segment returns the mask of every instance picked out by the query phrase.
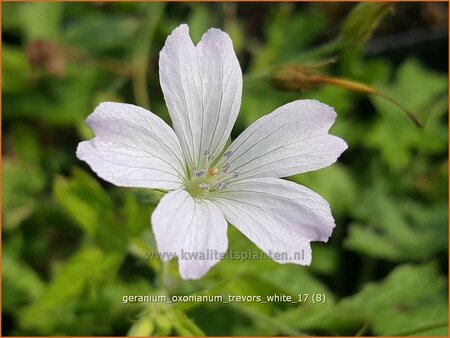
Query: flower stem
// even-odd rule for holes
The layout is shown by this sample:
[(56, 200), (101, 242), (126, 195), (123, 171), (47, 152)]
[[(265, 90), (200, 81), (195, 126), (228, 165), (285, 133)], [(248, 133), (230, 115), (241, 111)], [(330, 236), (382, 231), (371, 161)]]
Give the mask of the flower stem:
[(413, 329), (408, 329), (391, 334), (385, 336), (409, 336), (422, 333), (430, 330), (444, 327), (448, 326), (448, 322), (449, 321), (446, 320), (438, 322), (424, 325)]
[(163, 289), (167, 290), (169, 286), (169, 261), (162, 261), (161, 264), (160, 283), (160, 288)]
[(276, 330), (279, 334), (283, 335), (294, 336), (308, 336), (308, 334), (301, 332), (289, 327), (286, 327), (286, 325), (272, 318), (261, 313), (246, 307), (239, 305), (232, 304), (233, 308), (239, 312), (245, 315), (251, 319), (256, 323), (263, 323), (271, 327)]
[(156, 29), (159, 22), (162, 17), (165, 3), (153, 3), (148, 5), (146, 13), (142, 20), (142, 28), (138, 35), (134, 52), (132, 59), (132, 79), (134, 95), (138, 105), (146, 108), (150, 108), (150, 102), (147, 91), (148, 56)]

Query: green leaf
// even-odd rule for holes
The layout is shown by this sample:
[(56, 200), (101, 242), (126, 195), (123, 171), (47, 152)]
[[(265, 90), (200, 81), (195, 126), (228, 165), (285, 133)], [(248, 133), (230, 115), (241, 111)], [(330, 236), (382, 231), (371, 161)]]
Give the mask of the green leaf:
[(115, 252), (119, 251), (125, 253), (127, 243), (131, 238), (140, 236), (144, 230), (149, 227), (149, 217), (151, 210), (148, 206), (139, 204), (133, 194), (126, 194), (122, 201), (123, 205), (120, 207), (116, 205), (96, 180), (85, 172), (78, 168), (73, 168), (73, 178), (69, 179), (61, 177), (56, 177), (54, 188), (54, 193), (57, 200), (67, 211), (81, 228), (85, 231), (88, 236), (96, 239), (103, 248)]
[[(313, 10), (296, 12), (292, 3), (283, 3), (280, 6), (276, 6), (272, 12), (267, 25), (264, 25), (264, 31), (267, 42), (260, 46), (255, 44), (252, 51), (254, 56), (251, 66), (251, 72), (258, 72), (263, 71), (276, 64), (281, 64), (285, 62), (292, 62), (302, 51), (306, 47), (312, 44), (326, 27), (326, 20), (322, 13)], [(286, 38), (286, 32), (289, 32), (289, 38)]]
[(111, 254), (106, 255), (100, 250), (94, 247), (86, 247), (79, 250), (64, 266), (61, 271), (51, 282), (37, 301), (20, 312), (20, 324), (23, 330), (31, 330), (36, 333), (48, 334), (54, 331), (60, 324), (71, 319), (74, 315), (73, 311), (75, 304), (85, 302), (86, 292), (88, 287), (94, 288), (92, 290), (97, 291), (102, 288), (105, 282), (113, 276), (121, 261), (120, 256)]
[(31, 86), (31, 68), (23, 50), (15, 48), (3, 43), (2, 50), (2, 89), (3, 93), (17, 93), (29, 89)]
[(286, 323), (290, 323), (294, 328), (316, 332), (333, 332), (340, 335), (353, 335), (363, 327), (370, 330), (375, 335), (396, 335), (396, 333), (407, 332), (423, 335), (431, 334), (447, 336), (447, 323), (448, 313), (446, 297), (446, 287), (447, 283), (444, 277), (440, 276), (434, 264), (426, 264), (422, 265), (405, 265), (397, 267), (386, 279), (380, 282), (366, 284), (361, 291), (352, 296), (343, 299), (334, 306), (322, 312), (319, 305), (315, 310), (305, 304), (291, 311), (280, 315), (278, 319)]
[(177, 309), (173, 309), (168, 313), (170, 313), (170, 317), (173, 324), (175, 330), (178, 335), (183, 336), (205, 336), (205, 333), (190, 319), (188, 317), (185, 313)]
[(127, 336), (146, 337), (151, 336), (154, 331), (154, 326), (153, 321), (149, 318), (145, 316), (143, 316), (131, 326), (127, 334)]
[(20, 118), (41, 121), (49, 125), (70, 126), (77, 122), (81, 122), (92, 110), (93, 106), (98, 102), (94, 102), (95, 94), (100, 79), (98, 70), (89, 65), (84, 65), (68, 64), (66, 68), (66, 73), (63, 78), (51, 80), (47, 78), (36, 79), (36, 83), (39, 84), (39, 88), (29, 88), (20, 92), (15, 91), (5, 96), (4, 103), (4, 108), (5, 114), (2, 116), (7, 120), (14, 120)]
[[(368, 323), (375, 335), (391, 335), (404, 330), (418, 330), (417, 334), (426, 335), (428, 330), (418, 331), (422, 327), (435, 324), (446, 323), (448, 317), (446, 279), (439, 275), (436, 266), (432, 264), (417, 265), (405, 265), (397, 268), (381, 283), (371, 283), (365, 286), (362, 291), (355, 295), (347, 298), (340, 302), (325, 321), (324, 326), (332, 325), (330, 327), (345, 326), (359, 319), (361, 323)], [(434, 335), (448, 336), (448, 327), (444, 324), (437, 329), (433, 329)]]
[(309, 172), (291, 177), (293, 181), (304, 185), (323, 196), (330, 204), (334, 215), (341, 215), (353, 208), (357, 198), (357, 190), (355, 182), (347, 168), (339, 164), (333, 164), (333, 165), (318, 171)]
[(77, 223), (84, 230), (89, 234), (93, 235), (97, 233), (102, 223), (110, 221), (111, 213), (113, 209), (113, 204), (110, 198), (96, 181), (81, 169), (75, 168), (73, 171), (73, 180), (68, 180), (62, 177), (57, 177), (54, 187), (54, 192), (57, 200), (69, 213)]
[(37, 39), (43, 39), (55, 41), (59, 39), (61, 30), (60, 28), (60, 24), (62, 20), (64, 3), (31, 2), (22, 7), (21, 15), (22, 25), (26, 39), (30, 41)]
[(388, 2), (364, 2), (356, 5), (350, 13), (343, 24), (339, 38), (341, 43), (348, 45), (367, 41), (371, 36), (379, 23), (388, 12), (392, 6), (392, 4)]
[(11, 31), (19, 31), (21, 27), (21, 21), (20, 12), (23, 6), (27, 5), (23, 3), (18, 3), (10, 2), (2, 4), (2, 30), (5, 34), (5, 32), (11, 33)]
[(217, 26), (215, 17), (213, 12), (208, 7), (202, 6), (196, 6), (196, 4), (191, 4), (191, 9), (192, 11), (189, 17), (189, 22), (188, 22), (190, 34), (194, 43), (197, 44), (200, 40), (203, 34), (211, 27)]
[(71, 23), (65, 32), (64, 37), (68, 43), (93, 53), (98, 53), (109, 50), (122, 48), (130, 46), (134, 40), (139, 27), (139, 20), (135, 17), (119, 15), (104, 15), (95, 11), (89, 15), (87, 15), (81, 20)]
[(29, 266), (25, 262), (17, 260), (3, 251), (2, 262), (2, 290), (4, 294), (9, 296), (3, 298), (2, 308), (4, 312), (14, 312), (19, 310), (23, 306), (35, 300), (41, 295), (44, 289), (44, 284), (35, 271)]
[(148, 205), (139, 203), (137, 200), (135, 195), (130, 193), (126, 195), (123, 204), (121, 211), (122, 215), (126, 218), (126, 224), (125, 226), (127, 230), (128, 236), (137, 237), (141, 235), (144, 230), (150, 227), (149, 217), (153, 211), (154, 207), (149, 207)]
[(2, 205), (3, 217), (3, 225), (5, 230), (13, 229), (30, 216), (39, 204), (37, 197), (41, 193), (45, 186), (45, 176), (41, 169), (34, 164), (15, 159), (4, 158), (2, 165), (2, 174), (3, 178), (2, 191), (3, 201)]
[(415, 113), (425, 125), (424, 129), (415, 128), (399, 109), (383, 99), (375, 97), (371, 98), (380, 116), (370, 130), (365, 140), (366, 146), (379, 150), (383, 158), (391, 168), (397, 171), (403, 170), (411, 163), (414, 152), (418, 150), (424, 153), (433, 154), (442, 154), (446, 153), (448, 136), (446, 124), (442, 124), (436, 116), (441, 116), (447, 111), (447, 100), (439, 100), (447, 91), (448, 86), (446, 77), (426, 69), (416, 60), (410, 59), (403, 64), (397, 71), (393, 84), (379, 87), (380, 91), (390, 96)]
[(39, 142), (39, 137), (35, 129), (28, 126), (22, 125), (18, 125), (12, 128), (13, 144), (13, 150), (15, 155), (21, 159), (27, 161), (31, 163), (38, 163), (42, 158), (43, 150)]
[(392, 197), (377, 190), (371, 190), (363, 196), (361, 205), (357, 212), (360, 218), (367, 220), (370, 225), (364, 226), (358, 223), (350, 224), (349, 236), (345, 240), (345, 247), (373, 257), (383, 258), (392, 261), (407, 261), (411, 260), (420, 261), (426, 260), (439, 252), (446, 250), (447, 226), (448, 212), (445, 204), (436, 205), (431, 207), (427, 207), (416, 202), (401, 203)]

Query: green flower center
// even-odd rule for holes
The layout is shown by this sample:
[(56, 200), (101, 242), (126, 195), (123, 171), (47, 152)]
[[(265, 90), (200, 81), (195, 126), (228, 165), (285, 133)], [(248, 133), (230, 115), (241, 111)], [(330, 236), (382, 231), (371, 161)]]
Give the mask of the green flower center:
[(185, 182), (185, 190), (194, 198), (199, 199), (207, 197), (213, 193), (218, 190), (222, 190), (225, 185), (217, 180), (217, 174), (218, 170), (214, 167), (206, 171), (205, 170), (195, 171), (193, 175), (190, 179)]
[(226, 162), (221, 165), (219, 163), (219, 159), (223, 156), (227, 159), (232, 155), (232, 151), (225, 152), (215, 159), (214, 156), (209, 156), (209, 150), (205, 150), (203, 154), (204, 158), (200, 165), (204, 168), (199, 170), (195, 167), (193, 168), (188, 178), (184, 183), (186, 191), (194, 198), (199, 199), (211, 197), (214, 194), (227, 188), (231, 180), (237, 178), (239, 175), (239, 171), (230, 171), (230, 163)]

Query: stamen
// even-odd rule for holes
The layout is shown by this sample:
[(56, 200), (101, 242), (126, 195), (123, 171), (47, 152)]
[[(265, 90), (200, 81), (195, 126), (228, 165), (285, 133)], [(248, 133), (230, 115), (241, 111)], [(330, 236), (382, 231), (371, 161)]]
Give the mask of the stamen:
[(206, 149), (203, 154), (205, 155), (203, 156), (207, 156), (209, 154), (209, 150), (207, 149)]
[(203, 177), (205, 174), (205, 170), (198, 170), (200, 171), (195, 171), (195, 176), (198, 177)]
[(208, 158), (208, 162), (213, 162), (211, 161), (215, 158), (214, 157), (213, 155), (209, 155)]
[(209, 186), (207, 183), (203, 183), (199, 184), (199, 186), (200, 188), (205, 190), (209, 190), (210, 187)]
[(233, 174), (233, 178), (237, 178), (239, 175), (240, 174), (239, 171), (234, 171)]
[(216, 185), (216, 189), (220, 191), (225, 189), (228, 185), (226, 182), (217, 182)]
[(224, 153), (225, 158), (226, 157), (230, 157), (233, 153), (232, 151), (228, 151)]
[(231, 164), (227, 163), (223, 166), (222, 171), (222, 172), (226, 173), (228, 170), (230, 166), (230, 165)]

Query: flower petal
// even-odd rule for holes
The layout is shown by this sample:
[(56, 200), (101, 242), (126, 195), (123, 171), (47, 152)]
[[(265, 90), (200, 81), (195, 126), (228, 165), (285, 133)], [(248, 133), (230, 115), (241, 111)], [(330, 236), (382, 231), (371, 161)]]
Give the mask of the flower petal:
[(228, 162), (229, 172), (239, 171), (239, 179), (254, 177), (284, 177), (322, 168), (334, 163), (347, 146), (343, 139), (327, 134), (337, 115), (332, 108), (315, 100), (299, 100), (287, 104), (277, 109), (273, 112), (259, 119), (247, 128), (230, 146), (227, 150), (231, 155), (228, 159), (225, 155), (219, 164), (223, 166)]
[(158, 250), (163, 260), (171, 259), (175, 254), (179, 260), (179, 269), (181, 276), (185, 279), (199, 279), (214, 265), (220, 260), (220, 256), (226, 252), (228, 243), (227, 236), (227, 224), (220, 209), (210, 201), (204, 200), (195, 200), (184, 190), (170, 192), (163, 197), (152, 215), (152, 227), (156, 239)]
[(100, 104), (86, 120), (86, 124), (93, 130), (96, 135), (92, 140), (81, 142), (78, 147), (77, 152), (78, 158), (88, 163), (91, 168), (103, 179), (119, 186), (167, 189), (176, 189), (181, 188), (185, 170), (182, 163), (182, 152), (177, 137), (171, 128), (160, 118), (146, 109), (129, 104), (105, 102)]
[(309, 265), (311, 261), (311, 254), (310, 241), (327, 241), (335, 224), (328, 204), (322, 197), (305, 187), (286, 180), (275, 178), (254, 178), (235, 182), (217, 196), (215, 203), (220, 206), (228, 222), (236, 226), (239, 230), (276, 261), (283, 263), (288, 262), (305, 265)]
[(189, 36), (189, 27), (184, 24), (177, 27), (167, 39), (164, 47), (161, 51), (159, 63), (161, 85), (175, 131), (179, 139), (184, 152), (192, 166), (202, 167), (210, 156), (218, 157), (230, 134), (239, 110), (242, 92), (242, 74), (238, 61), (234, 52), (232, 42), (227, 34), (217, 29), (210, 29), (203, 36), (196, 48)]

